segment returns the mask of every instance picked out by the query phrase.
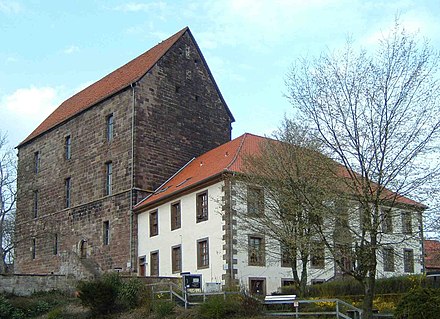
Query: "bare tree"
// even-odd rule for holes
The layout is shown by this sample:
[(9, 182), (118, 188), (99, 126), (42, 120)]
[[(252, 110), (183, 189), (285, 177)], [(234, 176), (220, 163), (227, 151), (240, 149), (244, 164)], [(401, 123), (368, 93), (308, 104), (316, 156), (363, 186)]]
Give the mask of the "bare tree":
[(346, 178), (339, 178), (347, 195), (341, 206), (354, 207), (363, 217), (357, 232), (350, 231), (348, 223), (341, 222), (339, 226), (349, 230), (346, 237), (339, 240), (339, 250), (333, 241), (332, 251), (336, 258), (345, 249), (344, 243), (355, 242), (353, 255), (355, 264), (345, 268), (363, 285), (365, 293), (363, 305), (365, 318), (371, 318), (379, 252), (390, 243), (381, 241), (386, 239), (381, 225), (387, 217), (387, 212), (393, 213), (396, 207), (418, 210), (417, 217), (425, 207), (418, 203), (406, 200), (401, 196), (414, 196), (438, 177), (439, 166), (434, 155), (438, 150), (440, 127), (439, 83), (438, 74), (439, 53), (431, 48), (427, 42), (421, 44), (414, 35), (409, 35), (396, 20), (393, 30), (379, 42), (377, 51), (371, 54), (364, 50), (356, 53), (351, 42), (340, 52), (323, 54), (315, 59), (303, 59), (293, 66), (286, 79), (288, 97), (302, 120), (314, 130), (333, 158), (346, 168), (342, 174)]
[(0, 132), (0, 241), (1, 245), (0, 252), (0, 273), (4, 273), (8, 270), (7, 266), (12, 263), (13, 259), (14, 227), (15, 223), (16, 182), (16, 162), (13, 151), (7, 147), (7, 142), (6, 135)]
[[(331, 160), (320, 153), (320, 146), (307, 129), (292, 121), (285, 120), (281, 128), (274, 135), (274, 139), (264, 139), (259, 146), (259, 152), (255, 154), (249, 154), (244, 157), (244, 174), (237, 177), (238, 186), (236, 193), (238, 207), (237, 214), (239, 218), (238, 227), (244, 234), (260, 234), (264, 236), (264, 241), (249, 237), (249, 243), (246, 237), (242, 243), (249, 248), (249, 264), (261, 264), (262, 258), (268, 257), (272, 261), (286, 265), (291, 268), (294, 281), (299, 294), (304, 293), (308, 279), (309, 264), (312, 256), (316, 256), (315, 251), (321, 251), (323, 244), (317, 235), (316, 226), (322, 219), (318, 204), (326, 200), (328, 188), (326, 176), (332, 177), (327, 169), (331, 164)], [(266, 252), (262, 251), (264, 245)]]

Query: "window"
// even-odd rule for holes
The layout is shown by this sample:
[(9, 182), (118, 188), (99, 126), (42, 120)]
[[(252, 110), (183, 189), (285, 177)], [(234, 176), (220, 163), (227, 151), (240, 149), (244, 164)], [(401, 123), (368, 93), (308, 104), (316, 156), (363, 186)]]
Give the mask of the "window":
[(200, 222), (208, 220), (208, 196), (207, 191), (197, 194), (196, 203), (196, 222)]
[(146, 275), (146, 256), (141, 256), (143, 257), (139, 257), (139, 276), (141, 277), (145, 277)]
[(198, 269), (205, 268), (209, 267), (209, 250), (208, 239), (202, 239), (197, 241), (197, 265)]
[(56, 232), (54, 235), (53, 250), (53, 255), (57, 255), (58, 253), (58, 235)]
[(390, 209), (386, 209), (381, 211), (382, 215), (382, 231), (385, 233), (392, 233), (393, 231), (393, 226), (392, 213)]
[(290, 267), (290, 254), (288, 248), (282, 245), (281, 246), (281, 267)]
[(32, 240), (31, 246), (32, 244), (31, 249), (31, 253), (32, 259), (36, 259), (36, 240), (34, 237)]
[(389, 247), (383, 249), (383, 265), (384, 271), (389, 272), (393, 272), (395, 271), (394, 260), (394, 249)]
[(110, 225), (109, 221), (104, 221), (103, 224), (103, 245), (109, 245), (110, 237)]
[(65, 137), (65, 159), (67, 159), (67, 160), (71, 159), (71, 139), (70, 135)]
[(249, 186), (247, 190), (247, 211), (248, 215), (255, 217), (255, 216), (259, 216), (263, 215), (264, 211), (264, 193), (262, 188), (255, 187)]
[(158, 212), (157, 210), (152, 212), (151, 211), (149, 220), (150, 224), (150, 237), (158, 235)]
[(315, 242), (313, 243), (312, 243), (310, 259), (310, 264), (312, 268), (317, 269), (324, 269), (325, 265), (325, 251), (324, 244), (321, 242)]
[(112, 193), (112, 162), (108, 162), (104, 165), (106, 165), (106, 174), (105, 191), (105, 195), (111, 195)]
[(65, 208), (69, 208), (71, 204), (71, 178), (69, 177), (65, 179)]
[(34, 218), (37, 218), (38, 216), (38, 190), (35, 190), (33, 196), (34, 194), (33, 208), (33, 212)]
[(266, 295), (266, 282), (264, 278), (249, 278), (249, 289), (251, 294), (254, 295), (258, 295), (262, 296)]
[(414, 273), (414, 253), (412, 249), (404, 249), (404, 272), (409, 273)]
[(150, 275), (153, 276), (158, 276), (159, 274), (159, 252), (157, 251), (153, 252), (151, 252), (150, 257)]
[(402, 216), (402, 233), (405, 234), (412, 234), (412, 224), (411, 213), (409, 212), (403, 212), (401, 216)]
[(248, 263), (249, 265), (258, 266), (264, 266), (265, 264), (265, 253), (264, 242), (263, 237), (259, 236), (249, 236), (248, 243), (249, 241), (248, 259)]
[(181, 264), (182, 261), (181, 256), (181, 245), (172, 247), (172, 272), (175, 273), (180, 273), (182, 269)]
[(106, 137), (108, 142), (110, 142), (113, 140), (114, 128), (114, 119), (113, 114), (111, 114), (107, 116), (106, 121)]
[(290, 278), (282, 278), (281, 281), (281, 287), (284, 287), (291, 286), (295, 285), (295, 283), (294, 279)]
[(38, 151), (37, 150), (34, 154), (34, 173), (38, 173), (40, 169), (40, 152)]
[(370, 209), (367, 207), (361, 207), (363, 206), (359, 207), (359, 217), (361, 229), (366, 230), (372, 229), (371, 228), (371, 218)]
[(177, 229), (181, 227), (181, 207), (180, 202), (176, 202), (176, 203), (171, 204), (171, 230), (173, 230)]

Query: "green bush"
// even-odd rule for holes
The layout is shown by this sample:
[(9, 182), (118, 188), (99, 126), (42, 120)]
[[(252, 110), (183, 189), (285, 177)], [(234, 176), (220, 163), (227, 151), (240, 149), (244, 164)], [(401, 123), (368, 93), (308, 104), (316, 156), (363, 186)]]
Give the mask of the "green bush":
[(0, 295), (0, 318), (4, 319), (8, 318), (14, 319), (18, 319), (25, 318), (24, 313), (18, 309), (14, 308), (9, 301), (9, 300), (4, 297), (5, 296)]
[(241, 299), (239, 307), (239, 314), (245, 317), (253, 317), (261, 314), (263, 307), (260, 301), (247, 295), (242, 295), (244, 296), (240, 296)]
[[(306, 296), (311, 297), (325, 297), (348, 296), (364, 295), (364, 292), (362, 286), (358, 281), (350, 277), (339, 280), (336, 280), (320, 284), (309, 286), (307, 288)], [(376, 281), (375, 294), (399, 294), (406, 293), (416, 288), (429, 286), (430, 284), (426, 281), (426, 277), (422, 275), (412, 275), (408, 276), (402, 276), (377, 279)]]
[(155, 301), (153, 304), (153, 313), (159, 318), (164, 318), (174, 313), (174, 310), (175, 306), (174, 302), (167, 300), (163, 300), (161, 301)]
[(142, 302), (151, 299), (143, 282), (136, 278), (131, 278), (127, 281), (123, 281), (118, 287), (117, 292), (118, 302), (121, 308), (126, 309), (132, 309), (139, 306)]
[(107, 314), (113, 312), (116, 308), (117, 290), (113, 283), (108, 281), (102, 280), (96, 280), (87, 282), (84, 281), (80, 282), (77, 287), (79, 291), (79, 295), (78, 296), (81, 301), (82, 305), (90, 309), (94, 315), (100, 315)]
[(92, 313), (97, 314), (106, 314), (117, 311), (132, 309), (139, 306), (141, 303), (150, 299), (144, 284), (138, 278), (132, 278), (125, 280), (117, 274), (106, 274), (100, 279), (88, 282), (80, 282), (78, 286), (79, 293), (79, 297), (83, 305), (91, 309)]
[(240, 303), (238, 298), (226, 298), (225, 300), (223, 296), (215, 296), (208, 298), (208, 300), (199, 307), (199, 314), (202, 319), (223, 319), (228, 317), (232, 317), (238, 314), (241, 310)]
[(440, 290), (436, 289), (424, 288), (418, 288), (406, 294), (401, 300), (397, 306), (395, 311), (394, 317), (398, 319), (438, 319), (440, 312)]

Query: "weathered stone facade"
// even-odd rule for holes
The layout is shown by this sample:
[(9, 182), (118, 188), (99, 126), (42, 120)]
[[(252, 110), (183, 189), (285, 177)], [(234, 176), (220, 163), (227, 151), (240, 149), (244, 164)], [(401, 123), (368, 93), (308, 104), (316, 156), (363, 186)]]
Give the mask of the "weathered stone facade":
[[(117, 268), (123, 271), (135, 271), (136, 251), (136, 221), (131, 212), (132, 205), (156, 188), (192, 158), (230, 140), (232, 117), (219, 92), (195, 42), (188, 29), (143, 78), (55, 127), (19, 146), (19, 163), (16, 237), (17, 241), (15, 273), (38, 273), (73, 274), (83, 276), (85, 272), (96, 273)], [(112, 195), (106, 195), (106, 164), (112, 162)], [(107, 142), (107, 118), (111, 113), (114, 120), (114, 136), (111, 142)], [(70, 177), (70, 205), (66, 208), (66, 181)], [(71, 158), (66, 160), (66, 136), (71, 140)], [(39, 154), (39, 170), (35, 172), (35, 152)], [(106, 241), (106, 224), (109, 229), (108, 245)], [(38, 208), (34, 208), (36, 196)]]

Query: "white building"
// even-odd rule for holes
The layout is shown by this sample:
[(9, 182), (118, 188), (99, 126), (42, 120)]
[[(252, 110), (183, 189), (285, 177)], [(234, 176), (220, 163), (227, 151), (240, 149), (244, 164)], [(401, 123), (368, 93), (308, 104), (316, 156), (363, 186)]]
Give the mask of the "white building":
[[(233, 175), (242, 172), (242, 155), (254, 152), (265, 138), (249, 134), (245, 134), (210, 151), (191, 161), (174, 175), (153, 194), (136, 206), (138, 222), (138, 272), (140, 276), (180, 276), (181, 271), (202, 275), (203, 288), (208, 283), (218, 283), (222, 285), (237, 284), (255, 293), (268, 294), (278, 290), (281, 285), (292, 283), (292, 270), (281, 259), (272, 256), (281, 256), (279, 245), (269, 238), (250, 232), (238, 226), (240, 222), (234, 212), (239, 204), (236, 195), (236, 188), (244, 186), (232, 181)], [(422, 272), (422, 250), (420, 214), (409, 208), (421, 205), (402, 196), (400, 200), (408, 210), (394, 209), (384, 223), (387, 228), (383, 236), (395, 237), (396, 245), (380, 251), (378, 271), (379, 277)], [(320, 252), (320, 256), (312, 256), (309, 265), (308, 283), (322, 282), (335, 277), (335, 263), (330, 258), (330, 253), (323, 248)], [(413, 234), (403, 240), (402, 233)]]

